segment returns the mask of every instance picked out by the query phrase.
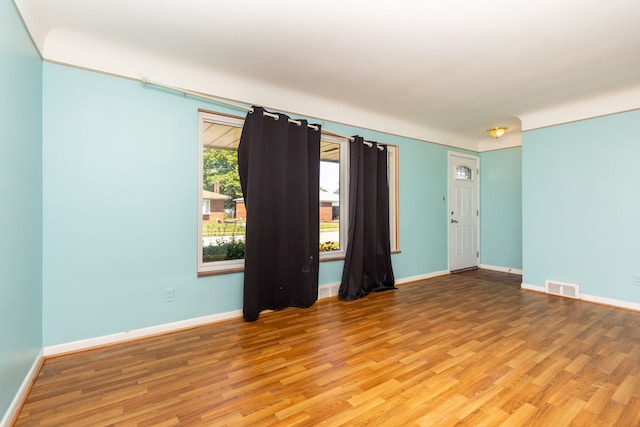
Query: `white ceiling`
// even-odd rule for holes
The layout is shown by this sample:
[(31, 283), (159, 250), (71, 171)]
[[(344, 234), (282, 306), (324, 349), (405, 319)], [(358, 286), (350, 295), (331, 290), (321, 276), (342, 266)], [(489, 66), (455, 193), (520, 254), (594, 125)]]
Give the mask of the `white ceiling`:
[[(14, 0), (44, 59), (133, 78), (147, 77), (151, 80), (321, 120), (329, 120), (450, 145), (474, 149), (520, 144), (520, 131), (640, 107), (640, 1), (636, 0), (363, 0), (268, 0)], [(496, 143), (486, 134), (485, 129), (506, 124), (511, 130)]]

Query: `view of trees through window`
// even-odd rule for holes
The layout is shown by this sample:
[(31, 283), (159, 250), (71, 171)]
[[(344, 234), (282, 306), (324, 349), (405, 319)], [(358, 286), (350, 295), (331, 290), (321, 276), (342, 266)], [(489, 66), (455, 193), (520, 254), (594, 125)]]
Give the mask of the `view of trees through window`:
[[(247, 215), (242, 194), (238, 170), (238, 155), (237, 150), (241, 132), (241, 120), (237, 123), (220, 123), (203, 120), (201, 124), (202, 154), (201, 162), (202, 168), (202, 215), (200, 227), (202, 234), (202, 263), (209, 263), (219, 261), (240, 260), (244, 258), (245, 230)], [(324, 253), (342, 250), (340, 242), (340, 142), (322, 139), (321, 146), (320, 185), (319, 199), (320, 207), (320, 252)]]
[[(244, 258), (244, 242), (246, 215), (236, 215), (236, 206), (242, 202), (242, 193), (238, 171), (237, 154), (236, 150), (216, 148), (203, 148), (203, 216), (202, 221), (203, 241), (203, 261), (208, 262)], [(204, 208), (208, 204), (208, 214)]]

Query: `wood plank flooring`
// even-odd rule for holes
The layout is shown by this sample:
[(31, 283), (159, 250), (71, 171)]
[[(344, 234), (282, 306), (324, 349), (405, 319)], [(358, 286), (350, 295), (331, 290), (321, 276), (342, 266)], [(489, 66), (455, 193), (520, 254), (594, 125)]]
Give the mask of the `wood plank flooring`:
[(122, 344), (46, 359), (15, 425), (80, 426), (228, 426), (341, 426), (626, 426), (640, 426), (640, 313), (518, 289), (519, 276), (478, 271), (450, 275), (401, 286), (397, 290), (374, 294), (357, 301), (324, 300), (308, 309), (292, 309), (262, 314), (257, 322), (247, 323), (237, 319)]

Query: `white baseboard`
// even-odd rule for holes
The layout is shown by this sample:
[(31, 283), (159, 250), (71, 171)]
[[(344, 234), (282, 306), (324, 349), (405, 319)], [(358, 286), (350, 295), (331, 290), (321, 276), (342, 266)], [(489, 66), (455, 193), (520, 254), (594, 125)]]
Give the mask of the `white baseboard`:
[(529, 290), (538, 292), (545, 293), (546, 291), (544, 286), (538, 286), (524, 283), (523, 281), (521, 284), (521, 289)]
[(522, 269), (511, 268), (509, 267), (496, 266), (484, 264), (480, 264), (479, 268), (484, 269), (502, 272), (516, 274), (522, 275), (523, 273)]
[[(592, 295), (581, 293), (579, 299), (585, 301), (609, 306), (637, 311), (640, 311), (640, 303), (636, 303)], [(523, 289), (537, 292), (546, 293), (545, 286), (539, 286), (522, 283), (520, 288)]]
[[(440, 271), (417, 276), (408, 277), (400, 279), (396, 279), (395, 282), (396, 285), (400, 285), (414, 282), (428, 279), (449, 274), (449, 271), (443, 270), (445, 271)], [(318, 299), (320, 300), (331, 297), (337, 296), (340, 287), (340, 283), (335, 283), (331, 284), (325, 284), (319, 286), (319, 292)]]
[[(211, 315), (164, 324), (92, 338), (44, 347), (43, 352), (44, 356), (51, 356), (129, 340), (188, 328), (242, 316), (242, 310), (235, 310), (229, 312)], [(640, 304), (601, 297), (582, 294), (582, 300), (613, 306), (640, 311)], [(428, 279), (449, 274), (447, 269), (426, 274), (408, 277), (396, 280), (396, 284), (399, 285)], [(320, 299), (337, 295), (339, 284), (320, 285), (320, 289), (328, 288), (328, 295), (322, 295)], [(535, 291), (544, 293), (546, 289), (542, 286), (538, 286), (522, 283), (521, 288), (527, 290)], [(480, 268), (495, 269), (484, 265)], [(512, 273), (519, 271), (511, 268)]]
[(422, 275), (408, 277), (396, 280), (395, 283), (398, 284), (404, 284), (419, 281), (450, 274), (448, 270), (439, 271), (430, 273)]
[(580, 299), (587, 301), (600, 304), (633, 310), (636, 311), (640, 311), (640, 303), (637, 303), (608, 298), (586, 294), (582, 294)]
[[(400, 279), (396, 279), (395, 284), (400, 285), (414, 282), (429, 279), (431, 278), (449, 274), (449, 271), (440, 271), (423, 275), (408, 277)], [(318, 299), (320, 300), (332, 297), (337, 296), (340, 287), (340, 283), (335, 283), (331, 284), (325, 284), (319, 286), (319, 292)]]
[(32, 365), (24, 379), (21, 385), (9, 406), (6, 412), (0, 421), (0, 427), (9, 427), (14, 419), (17, 415), (21, 405), (30, 389), (31, 385), (35, 380), (36, 377), (43, 362), (44, 358), (43, 350), (40, 350), (37, 355)]
[(242, 316), (242, 310), (235, 310), (230, 312), (222, 313), (174, 322), (103, 336), (81, 340), (50, 346), (44, 347), (44, 356), (56, 355), (105, 345), (163, 333), (202, 325), (232, 318), (236, 318)]
[[(130, 340), (188, 328), (242, 316), (242, 310), (236, 310), (234, 311), (211, 315), (169, 323), (102, 336), (44, 347), (44, 357), (49, 356), (72, 352)], [(338, 295), (339, 283), (320, 285), (319, 290), (319, 300)], [(441, 271), (423, 275), (404, 278), (396, 280), (396, 284), (402, 284), (431, 278), (448, 274), (448, 271)]]

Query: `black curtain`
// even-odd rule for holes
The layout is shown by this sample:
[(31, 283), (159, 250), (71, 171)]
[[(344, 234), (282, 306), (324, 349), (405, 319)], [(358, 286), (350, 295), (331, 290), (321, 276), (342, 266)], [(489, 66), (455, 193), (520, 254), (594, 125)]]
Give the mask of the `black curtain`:
[(309, 307), (318, 299), (319, 220), (319, 196), (320, 128), (309, 128), (305, 119), (293, 124), (286, 115), (277, 114), (277, 119), (266, 114), (262, 107), (253, 107), (253, 111), (247, 114), (238, 149), (239, 174), (247, 213), (244, 279), (244, 292), (243, 315), (246, 321), (255, 321), (262, 310), (290, 307)]
[(356, 136), (350, 146), (349, 217), (349, 236), (342, 279), (338, 295), (341, 300), (355, 300), (373, 292), (395, 289), (395, 281), (391, 262), (389, 218), (389, 192), (387, 172), (387, 146), (372, 143), (370, 148), (361, 137)]

